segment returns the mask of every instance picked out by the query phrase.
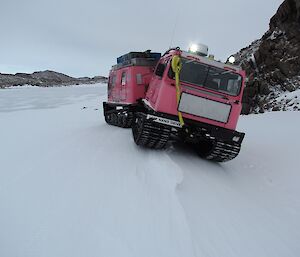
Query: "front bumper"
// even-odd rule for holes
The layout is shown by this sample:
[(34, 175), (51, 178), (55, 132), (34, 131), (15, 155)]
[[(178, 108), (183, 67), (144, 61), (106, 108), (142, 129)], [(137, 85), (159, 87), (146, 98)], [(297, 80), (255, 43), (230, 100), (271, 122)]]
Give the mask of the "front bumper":
[(158, 113), (152, 110), (147, 111), (151, 113), (145, 114), (147, 119), (153, 122), (158, 123), (164, 126), (172, 127), (173, 131), (176, 131), (178, 135), (190, 141), (211, 140), (217, 140), (221, 141), (240, 145), (244, 139), (245, 133), (240, 132), (200, 122), (184, 118), (185, 125), (182, 127), (179, 122), (177, 116), (170, 115), (168, 114)]

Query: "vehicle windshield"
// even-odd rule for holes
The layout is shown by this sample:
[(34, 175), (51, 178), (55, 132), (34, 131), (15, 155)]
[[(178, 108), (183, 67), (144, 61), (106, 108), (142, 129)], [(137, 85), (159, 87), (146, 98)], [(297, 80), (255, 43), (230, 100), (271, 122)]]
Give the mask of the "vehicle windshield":
[(240, 89), (242, 84), (242, 77), (238, 74), (234, 73), (234, 72), (203, 64), (196, 61), (191, 60), (182, 58), (182, 68), (180, 74), (180, 81), (200, 86), (231, 95), (236, 96), (240, 93)]

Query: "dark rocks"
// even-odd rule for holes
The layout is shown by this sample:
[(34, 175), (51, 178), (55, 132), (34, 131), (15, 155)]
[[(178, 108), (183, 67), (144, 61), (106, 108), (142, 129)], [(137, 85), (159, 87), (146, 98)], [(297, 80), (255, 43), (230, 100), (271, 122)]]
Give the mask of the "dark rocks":
[(9, 74), (0, 74), (0, 88), (15, 86), (31, 85), (36, 86), (42, 87), (57, 86), (80, 85), (78, 84), (91, 84), (105, 82), (107, 81), (107, 78), (101, 76), (97, 76), (92, 78), (87, 77), (79, 78), (74, 78), (61, 73), (56, 72), (47, 70), (45, 71), (35, 72), (31, 74), (21, 73), (16, 73), (15, 75)]
[[(243, 49), (235, 55), (236, 59), (236, 64), (241, 65), (246, 72), (249, 79), (243, 100), (243, 113), (246, 114), (253, 112), (268, 110), (278, 110), (278, 107), (273, 107), (268, 103), (278, 96), (278, 93), (286, 91), (291, 92), (300, 88), (300, 4), (300, 0), (285, 0), (280, 6), (276, 14), (270, 19), (270, 28), (260, 40), (256, 40), (249, 46)], [(266, 96), (267, 103), (261, 107), (262, 96)]]
[(294, 85), (288, 84), (285, 86), (285, 89), (290, 92), (296, 91), (294, 90), (296, 89)]
[(260, 82), (259, 87), (259, 91), (258, 89), (259, 94), (263, 95), (267, 95), (271, 92), (270, 91), (268, 84), (265, 82)]
[(276, 106), (272, 108), (272, 111), (280, 111), (280, 107), (278, 106)]
[(277, 27), (282, 27), (286, 29), (288, 29), (289, 26), (294, 23), (300, 22), (300, 0), (285, 0), (280, 6), (276, 14), (271, 18), (270, 23), (270, 28), (271, 30)]

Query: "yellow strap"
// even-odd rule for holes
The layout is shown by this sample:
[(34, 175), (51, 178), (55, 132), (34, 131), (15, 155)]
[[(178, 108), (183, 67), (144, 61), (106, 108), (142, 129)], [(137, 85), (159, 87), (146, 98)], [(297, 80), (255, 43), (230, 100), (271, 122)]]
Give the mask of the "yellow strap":
[[(172, 61), (171, 66), (174, 73), (175, 73), (176, 91), (177, 104), (179, 104), (180, 96), (180, 81), (179, 77), (182, 66), (181, 60), (179, 56), (177, 55), (175, 55), (172, 59)], [(181, 126), (184, 126), (184, 121), (182, 115), (182, 113), (178, 111), (178, 115), (179, 121)]]

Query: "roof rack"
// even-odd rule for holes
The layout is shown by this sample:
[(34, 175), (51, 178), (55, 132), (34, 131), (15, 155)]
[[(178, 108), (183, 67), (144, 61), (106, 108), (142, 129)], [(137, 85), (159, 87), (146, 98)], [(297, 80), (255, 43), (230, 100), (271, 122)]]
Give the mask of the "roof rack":
[(140, 52), (130, 52), (117, 58), (117, 64), (119, 64), (130, 60), (136, 58), (142, 58), (146, 59), (151, 58), (159, 60), (161, 57), (161, 53), (154, 53), (156, 52), (151, 53), (151, 50), (146, 50), (148, 51)]
[(151, 50), (148, 50), (144, 52), (130, 52), (117, 58), (117, 64), (113, 66), (114, 69), (118, 69), (122, 67), (133, 66), (155, 66), (158, 61), (161, 57), (161, 53), (154, 53), (156, 52), (151, 53)]

